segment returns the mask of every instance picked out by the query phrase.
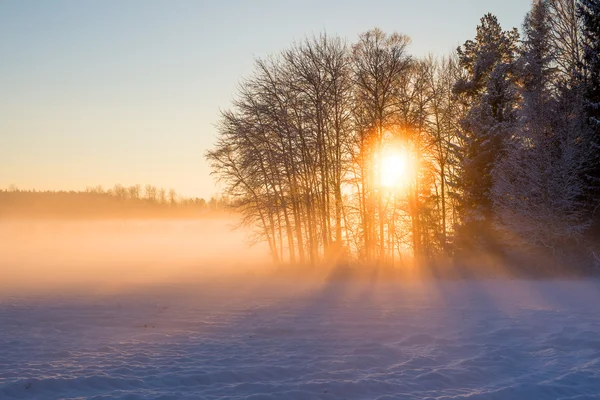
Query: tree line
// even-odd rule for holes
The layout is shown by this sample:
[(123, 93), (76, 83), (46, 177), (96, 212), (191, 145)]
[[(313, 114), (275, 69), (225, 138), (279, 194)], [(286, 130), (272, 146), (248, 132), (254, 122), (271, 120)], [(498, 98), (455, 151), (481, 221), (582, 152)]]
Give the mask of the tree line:
[[(535, 0), (523, 23), (521, 33), (516, 29), (504, 30), (494, 14), (483, 15), (473, 37), (448, 56), (417, 58), (408, 53), (409, 37), (376, 29), (360, 34), (354, 43), (326, 34), (307, 38), (272, 56), (256, 60), (253, 74), (242, 81), (230, 108), (221, 113), (215, 146), (205, 154), (215, 176), (223, 183), (232, 207), (241, 213), (244, 224), (254, 227), (255, 240), (268, 242), (274, 262), (317, 263), (343, 248), (352, 258), (368, 263), (395, 264), (408, 257), (422, 262), (481, 253), (500, 255), (549, 255), (554, 261), (578, 253), (593, 261), (600, 221), (600, 0)], [(408, 163), (406, 184), (387, 187), (381, 183), (389, 167), (383, 162), (387, 153), (402, 152)]]
[(118, 184), (111, 188), (106, 190), (101, 186), (89, 187), (82, 191), (49, 191), (21, 190), (14, 186), (0, 191), (0, 218), (22, 218), (48, 217), (71, 218), (126, 218), (183, 217), (190, 218), (227, 210), (228, 202), (225, 197), (213, 197), (208, 201), (202, 198), (194, 197), (188, 198), (179, 194), (173, 189), (168, 190), (151, 185), (134, 185), (127, 187)]

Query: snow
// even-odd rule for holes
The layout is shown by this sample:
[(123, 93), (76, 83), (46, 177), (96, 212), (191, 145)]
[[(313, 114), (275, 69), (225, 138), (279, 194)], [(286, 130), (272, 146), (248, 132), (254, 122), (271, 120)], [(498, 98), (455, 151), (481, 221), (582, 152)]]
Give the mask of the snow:
[(238, 279), (205, 278), (185, 283), (143, 284), (120, 291), (84, 289), (62, 293), (9, 294), (0, 298), (0, 399), (304, 399), (600, 399), (600, 281), (540, 282), (509, 280), (403, 283), (325, 281), (320, 284), (282, 278), (263, 280), (249, 276)]

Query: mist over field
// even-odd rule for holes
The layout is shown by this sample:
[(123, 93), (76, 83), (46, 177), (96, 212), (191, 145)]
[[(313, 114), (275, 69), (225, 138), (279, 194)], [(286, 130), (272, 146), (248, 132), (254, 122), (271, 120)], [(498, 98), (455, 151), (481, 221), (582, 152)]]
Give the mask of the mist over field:
[(209, 276), (240, 274), (259, 267), (263, 270), (269, 259), (265, 247), (260, 244), (251, 247), (248, 243), (248, 232), (243, 229), (234, 229), (237, 221), (234, 217), (216, 216), (201, 219), (173, 220), (164, 219), (154, 220), (22, 220), (0, 221), (0, 241), (2, 248), (0, 262), (0, 289), (8, 291), (17, 291), (23, 288), (50, 290), (83, 284), (100, 288), (115, 288), (142, 283), (177, 282)]

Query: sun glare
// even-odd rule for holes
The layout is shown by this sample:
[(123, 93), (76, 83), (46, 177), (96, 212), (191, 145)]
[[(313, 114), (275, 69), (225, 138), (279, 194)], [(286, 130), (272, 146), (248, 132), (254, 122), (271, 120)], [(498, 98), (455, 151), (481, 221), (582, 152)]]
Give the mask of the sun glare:
[(382, 186), (386, 188), (396, 188), (404, 186), (408, 182), (409, 176), (409, 162), (407, 154), (404, 152), (399, 151), (394, 153), (386, 154), (381, 161), (381, 177), (380, 181)]

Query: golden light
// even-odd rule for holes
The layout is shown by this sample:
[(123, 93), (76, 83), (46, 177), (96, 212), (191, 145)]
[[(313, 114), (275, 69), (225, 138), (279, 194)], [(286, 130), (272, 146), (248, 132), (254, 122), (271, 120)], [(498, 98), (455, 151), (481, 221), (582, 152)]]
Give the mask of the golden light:
[(380, 182), (381, 186), (388, 189), (405, 187), (409, 184), (411, 176), (411, 160), (409, 155), (406, 151), (398, 149), (391, 150), (389, 148), (384, 154), (381, 160), (380, 171)]

